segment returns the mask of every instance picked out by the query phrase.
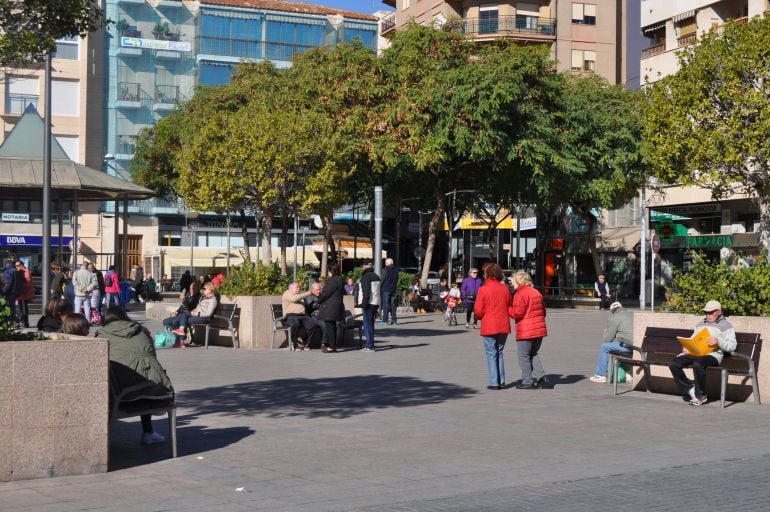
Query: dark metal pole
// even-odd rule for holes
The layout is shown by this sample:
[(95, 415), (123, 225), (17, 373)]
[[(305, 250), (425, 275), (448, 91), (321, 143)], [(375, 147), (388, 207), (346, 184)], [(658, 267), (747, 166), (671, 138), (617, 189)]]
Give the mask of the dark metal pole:
[(126, 278), (120, 265), (119, 255), (121, 254), (120, 247), (119, 224), (119, 202), (116, 198), (114, 202), (114, 216), (113, 220), (114, 225), (113, 242), (113, 265), (114, 265), (119, 277)]
[(52, 110), (51, 94), (52, 56), (49, 52), (45, 59), (44, 89), (45, 97), (43, 156), (44, 163), (43, 180), (42, 214), (43, 218), (42, 235), (42, 262), (41, 266), (42, 282), (42, 303), (44, 307), (50, 295), (50, 271), (51, 231), (51, 213), (50, 209), (51, 199), (51, 181), (52, 167), (51, 162)]
[(123, 194), (122, 202), (123, 204), (123, 233), (121, 247), (121, 267), (122, 273), (127, 279), (129, 272), (127, 259), (128, 247), (128, 201), (126, 195)]
[(226, 268), (226, 276), (229, 276), (229, 272), (231, 263), (230, 259), (231, 247), (231, 219), (229, 211), (226, 216), (227, 238), (227, 245)]

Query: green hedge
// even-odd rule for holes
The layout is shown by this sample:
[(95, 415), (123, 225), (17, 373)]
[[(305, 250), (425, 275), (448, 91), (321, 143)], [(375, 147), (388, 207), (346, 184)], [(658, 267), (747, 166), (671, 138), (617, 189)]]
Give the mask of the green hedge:
[(666, 292), (666, 300), (661, 309), (686, 313), (701, 314), (706, 301), (714, 299), (720, 301), (725, 314), (739, 316), (770, 316), (770, 266), (767, 262), (767, 255), (763, 253), (758, 263), (750, 267), (731, 266), (723, 262), (712, 262), (707, 260), (703, 254), (694, 253), (694, 260), (689, 272), (675, 270), (672, 283)]
[[(278, 263), (264, 264), (258, 262), (254, 264), (231, 268), (229, 275), (218, 289), (219, 294), (229, 297), (240, 296), (264, 296), (281, 295), (293, 280), (293, 274), (282, 275)], [(297, 274), (297, 281), (304, 290), (307, 279), (305, 273), (299, 268)]]

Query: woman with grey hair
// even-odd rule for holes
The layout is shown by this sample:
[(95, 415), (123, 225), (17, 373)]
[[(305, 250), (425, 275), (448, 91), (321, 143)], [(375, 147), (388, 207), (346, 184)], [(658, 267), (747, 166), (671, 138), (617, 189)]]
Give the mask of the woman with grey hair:
[(519, 271), (513, 277), (513, 285), (516, 291), (509, 312), (510, 317), (515, 320), (515, 325), (518, 359), (522, 374), (522, 380), (516, 389), (536, 389), (541, 388), (548, 382), (540, 360), (539, 353), (543, 337), (547, 336), (546, 319), (546, 309), (542, 294), (534, 288), (531, 277), (528, 273)]

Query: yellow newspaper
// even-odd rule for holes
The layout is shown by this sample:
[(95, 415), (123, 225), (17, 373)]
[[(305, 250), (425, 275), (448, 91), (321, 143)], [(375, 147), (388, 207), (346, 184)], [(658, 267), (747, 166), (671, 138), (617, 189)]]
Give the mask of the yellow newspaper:
[(717, 346), (711, 347), (707, 342), (712, 336), (706, 327), (701, 330), (691, 338), (687, 338), (677, 337), (677, 339), (682, 346), (692, 355), (700, 357), (708, 355), (715, 350)]

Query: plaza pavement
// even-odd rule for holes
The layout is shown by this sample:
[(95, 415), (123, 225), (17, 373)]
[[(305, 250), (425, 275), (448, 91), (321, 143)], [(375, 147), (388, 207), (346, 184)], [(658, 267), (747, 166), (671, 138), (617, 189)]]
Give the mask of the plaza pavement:
[[(478, 331), (444, 327), (438, 315), (414, 315), (400, 319), (398, 327), (377, 328), (377, 352), (346, 351), (336, 354), (286, 351), (255, 352), (216, 347), (162, 350), (158, 353), (178, 392), (179, 459), (168, 459), (168, 446), (139, 446), (139, 420), (115, 423), (110, 437), (110, 473), (0, 484), (0, 511), (41, 511), (123, 510), (361, 512), (571, 510), (770, 510), (769, 407), (742, 403), (721, 410), (718, 403), (692, 408), (677, 397), (634, 392), (613, 399), (609, 385), (590, 384), (599, 338), (609, 313), (595, 311), (549, 310), (549, 332), (540, 352), (553, 389), (487, 391), (486, 364)], [(519, 377), (513, 341), (506, 349), (509, 384)], [(154, 331), (161, 326), (136, 311), (133, 315)], [(166, 436), (165, 421), (158, 416), (155, 428)]]

